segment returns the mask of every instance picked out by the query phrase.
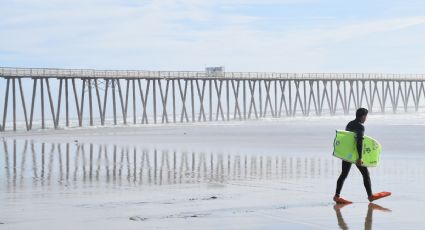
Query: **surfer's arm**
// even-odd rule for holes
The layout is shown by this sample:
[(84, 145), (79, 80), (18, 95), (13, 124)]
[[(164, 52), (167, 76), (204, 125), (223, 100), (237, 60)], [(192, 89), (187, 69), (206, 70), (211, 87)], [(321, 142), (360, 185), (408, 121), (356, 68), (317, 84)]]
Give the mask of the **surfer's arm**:
[(362, 154), (363, 140), (364, 132), (364, 128), (362, 125), (358, 131), (356, 137), (357, 147), (359, 158), (360, 159), (362, 159)]

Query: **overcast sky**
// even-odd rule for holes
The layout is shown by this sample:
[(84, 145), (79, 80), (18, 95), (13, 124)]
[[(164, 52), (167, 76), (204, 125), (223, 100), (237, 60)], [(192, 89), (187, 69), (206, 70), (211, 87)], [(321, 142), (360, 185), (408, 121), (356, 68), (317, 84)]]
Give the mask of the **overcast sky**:
[(352, 1), (330, 0), (185, 0), (50, 0), (0, 0), (0, 66), (121, 69), (172, 70), (202, 70), (206, 66), (217, 66), (224, 65), (227, 71), (319, 72), (380, 72), (425, 73), (425, 0), (358, 0)]

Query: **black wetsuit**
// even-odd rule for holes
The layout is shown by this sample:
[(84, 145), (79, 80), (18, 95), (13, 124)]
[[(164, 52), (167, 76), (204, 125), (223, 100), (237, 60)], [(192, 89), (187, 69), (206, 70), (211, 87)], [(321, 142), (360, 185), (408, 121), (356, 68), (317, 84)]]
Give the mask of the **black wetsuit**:
[[(357, 147), (359, 155), (359, 159), (361, 159), (362, 149), (363, 145), (364, 127), (360, 122), (361, 121), (357, 119), (352, 121), (351, 121), (347, 124), (346, 128), (346, 132), (347, 131), (355, 132), (356, 134)], [(351, 163), (344, 161), (342, 161), (342, 171), (337, 181), (336, 195), (340, 196), (339, 195), (341, 191), (344, 182), (351, 168)], [(368, 196), (372, 195), (371, 183), (369, 173), (367, 168), (363, 166), (360, 166), (356, 165), (363, 177), (364, 186), (365, 186)]]

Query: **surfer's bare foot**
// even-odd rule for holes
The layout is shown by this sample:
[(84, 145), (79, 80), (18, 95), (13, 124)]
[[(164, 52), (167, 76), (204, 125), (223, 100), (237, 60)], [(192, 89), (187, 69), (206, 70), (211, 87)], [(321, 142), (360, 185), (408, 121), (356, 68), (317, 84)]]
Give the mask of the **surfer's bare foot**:
[(373, 203), (369, 203), (368, 207), (374, 210), (377, 210), (385, 212), (390, 212), (393, 210), (386, 208), (385, 208), (379, 205)]
[(333, 200), (338, 204), (350, 204), (353, 202), (344, 199), (338, 196), (334, 196)]

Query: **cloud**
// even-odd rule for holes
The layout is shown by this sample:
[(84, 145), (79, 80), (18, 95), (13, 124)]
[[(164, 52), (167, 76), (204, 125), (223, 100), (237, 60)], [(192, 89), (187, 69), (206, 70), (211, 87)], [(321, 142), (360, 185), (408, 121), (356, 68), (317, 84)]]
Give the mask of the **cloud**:
[[(268, 17), (267, 12), (255, 13), (238, 10), (240, 6), (251, 5), (253, 10), (258, 5), (270, 9), (284, 5), (285, 9), (293, 5), (297, 5), (296, 9), (315, 4), (321, 1), (286, 1), (268, 0), (264, 1), (244, 0), (231, 1), (217, 0), (187, 1), (175, 0), (131, 1), (98, 0), (94, 1), (71, 1), (60, 0), (45, 2), (40, 0), (24, 1), (17, 0), (4, 3), (0, 10), (0, 40), (8, 54), (0, 56), (0, 62), (10, 65), (18, 65), (64, 67), (166, 69), (182, 69), (199, 70), (205, 65), (226, 65), (228, 70), (243, 71), (326, 71), (352, 69), (339, 61), (338, 53), (354, 56), (359, 52), (368, 53), (373, 52), (363, 42), (372, 46), (385, 44), (387, 48), (398, 46), (398, 53), (407, 47), (396, 40), (407, 41), (411, 44), (419, 44), (423, 39), (425, 17), (412, 15), (375, 18), (371, 16), (359, 19), (345, 18), (341, 15), (325, 14), (312, 15), (299, 11), (299, 19), (308, 19), (309, 23), (295, 18), (288, 23), (284, 18)], [(411, 51), (417, 60), (424, 60), (419, 48)], [(351, 60), (357, 62), (357, 66), (368, 70), (371, 64), (357, 60)], [(291, 27), (280, 26), (286, 23)], [(389, 52), (381, 48), (380, 52)], [(418, 62), (415, 66), (420, 69)]]
[(330, 29), (322, 33), (322, 37), (319, 36), (320, 39), (328, 39), (336, 42), (346, 40), (353, 39), (366, 36), (373, 34), (391, 32), (410, 28), (411, 27), (422, 25), (425, 25), (425, 17), (421, 16), (419, 17), (404, 17), (387, 19), (379, 20), (374, 20), (363, 22), (355, 23), (347, 25), (344, 25), (338, 28)]

